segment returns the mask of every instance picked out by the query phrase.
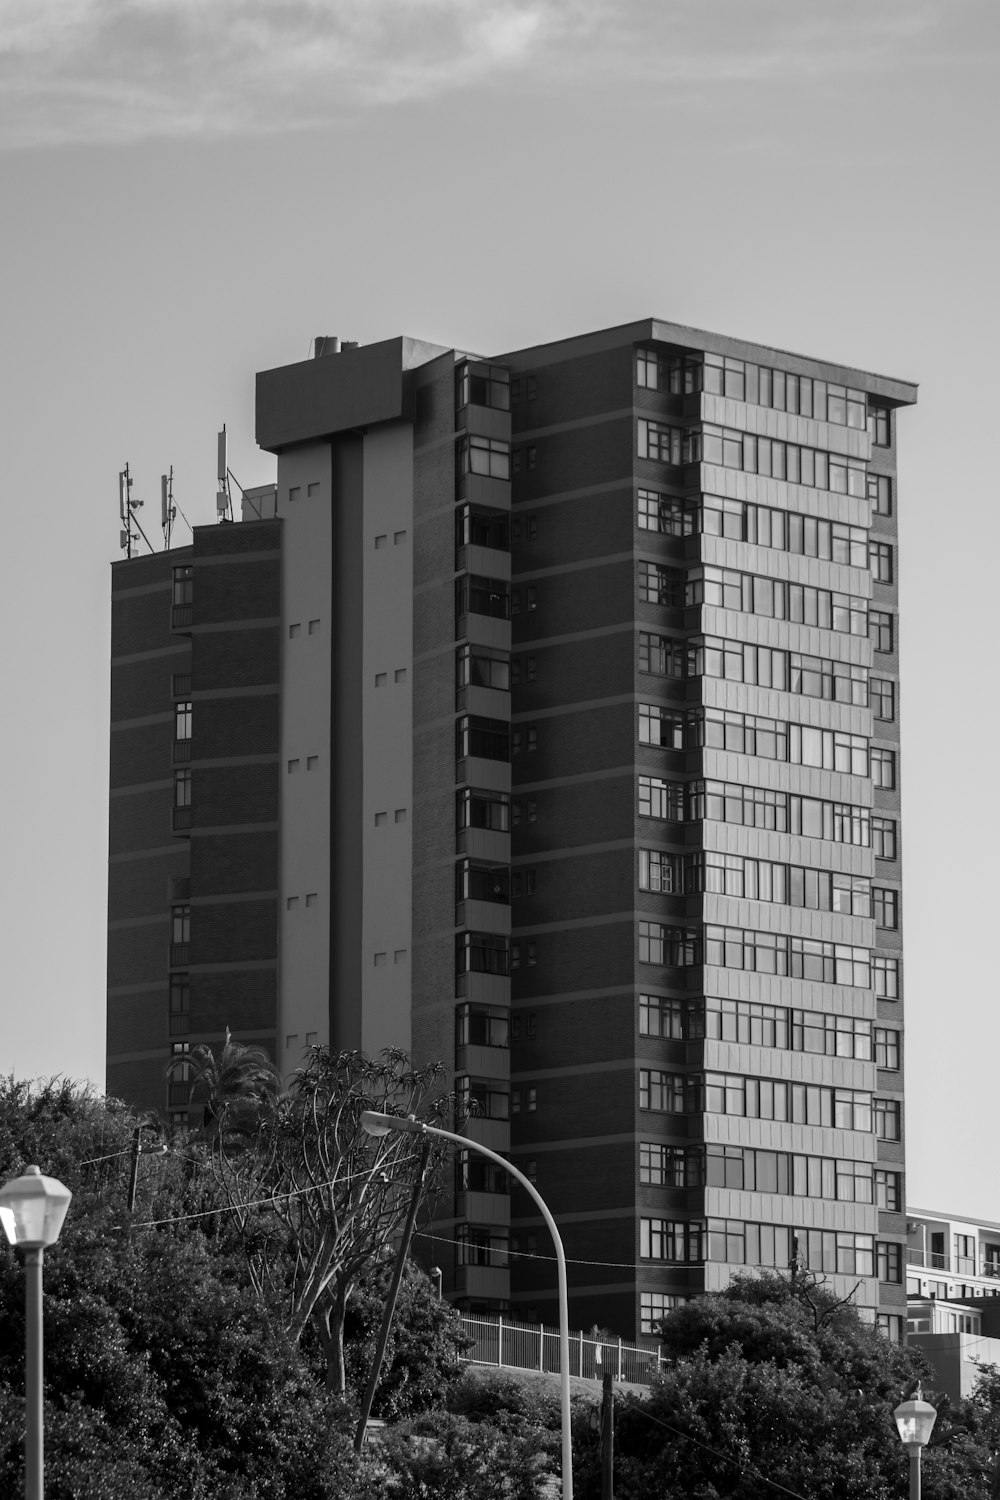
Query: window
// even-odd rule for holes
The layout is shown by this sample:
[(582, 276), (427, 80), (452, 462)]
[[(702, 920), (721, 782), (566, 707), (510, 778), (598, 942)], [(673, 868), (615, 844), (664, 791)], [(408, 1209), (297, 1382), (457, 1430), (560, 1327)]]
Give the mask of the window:
[(511, 879), (511, 891), (514, 898), (529, 897), (535, 895), (537, 891), (537, 872), (535, 868), (529, 867), (512, 872)]
[(679, 1040), (700, 1035), (703, 1028), (695, 1023), (695, 1014), (689, 1008), (690, 1002), (641, 993), (639, 997), (639, 1035)]
[(899, 998), (899, 962), (897, 958), (874, 954), (872, 958), (872, 972), (874, 991), (878, 998), (895, 1000)]
[(472, 1192), (484, 1192), (505, 1194), (509, 1192), (509, 1178), (505, 1169), (489, 1160), (467, 1150), (458, 1150), (455, 1156), (455, 1189), (457, 1193)]
[(891, 425), (889, 408), (880, 405), (873, 402), (869, 402), (867, 423), (869, 435), (874, 446), (888, 447), (891, 442)]
[(638, 456), (667, 464), (680, 465), (682, 461), (684, 432), (679, 428), (640, 418), (638, 422)]
[(876, 788), (886, 790), (894, 790), (896, 783), (896, 755), (892, 750), (880, 748), (872, 746), (870, 753), (871, 773), (872, 784)]
[(175, 945), (186, 944), (190, 942), (191, 907), (187, 902), (182, 904), (176, 904), (171, 907), (171, 943)]
[(679, 356), (670, 356), (651, 349), (641, 348), (636, 350), (636, 382), (639, 387), (658, 391), (680, 394), (682, 390), (682, 362)]
[(641, 890), (656, 892), (667, 894), (677, 891), (679, 886), (678, 876), (679, 872), (678, 862), (675, 856), (658, 850), (639, 849), (639, 870), (638, 883)]
[(464, 932), (456, 935), (456, 974), (475, 972), (506, 976), (510, 971), (510, 941), (508, 937), (482, 932)]
[(458, 508), (456, 515), (456, 548), (472, 545), (503, 551), (510, 551), (510, 518), (506, 512), (480, 505), (466, 504)]
[(874, 717), (883, 721), (892, 722), (895, 717), (895, 692), (893, 680), (873, 677), (870, 680), (870, 699)]
[(510, 895), (510, 871), (508, 865), (493, 865), (465, 859), (456, 863), (456, 901), (478, 900), (509, 905)]
[(898, 1071), (900, 1066), (900, 1034), (898, 1030), (875, 1027), (875, 1060), (878, 1067), (887, 1070)]
[(869, 634), (875, 651), (885, 654), (891, 654), (893, 650), (893, 616), (890, 612), (872, 609), (869, 613)]
[(902, 1211), (902, 1202), (901, 1173), (886, 1169), (876, 1168), (874, 1172), (875, 1200), (878, 1207), (886, 1211), (898, 1212)]
[(896, 821), (890, 818), (872, 815), (871, 822), (871, 839), (873, 851), (875, 858), (891, 861), (897, 859), (897, 848)]
[(456, 371), (456, 408), (460, 409), (470, 404), (506, 410), (510, 407), (510, 372), (503, 367), (476, 362), (463, 362)]
[(638, 565), (638, 594), (640, 602), (669, 607), (679, 607), (684, 601), (683, 576), (676, 570), (654, 562), (640, 561)]
[(193, 566), (188, 564), (174, 567), (172, 571), (172, 605), (177, 606), (191, 605), (193, 601)]
[(646, 1111), (672, 1113), (684, 1113), (687, 1108), (698, 1108), (699, 1079), (681, 1074), (669, 1073), (658, 1070), (639, 1069), (639, 1109)]
[(893, 557), (893, 548), (891, 544), (877, 541), (869, 541), (869, 565), (874, 581), (880, 583), (889, 585), (893, 583), (894, 576)]
[(509, 583), (505, 580), (478, 575), (462, 575), (456, 582), (456, 616), (459, 620), (468, 613), (472, 613), (505, 620), (511, 616), (511, 592)]
[(637, 498), (637, 524), (640, 529), (677, 537), (692, 534), (694, 516), (681, 499), (660, 494), (652, 490), (639, 488)]
[(891, 930), (898, 929), (899, 890), (893, 888), (872, 887), (873, 913), (876, 926)]
[(508, 691), (510, 686), (510, 653), (478, 644), (465, 644), (458, 648), (456, 654), (456, 685), (458, 689), (476, 686)]
[(190, 700), (177, 702), (174, 706), (174, 741), (187, 741), (191, 739), (192, 725), (192, 705)]
[(899, 1100), (881, 1098), (875, 1097), (874, 1102), (874, 1120), (875, 1134), (879, 1139), (897, 1142), (901, 1140), (901, 1104)]
[(457, 1253), (456, 1259), (459, 1266), (490, 1266), (506, 1268), (509, 1261), (510, 1239), (508, 1230), (496, 1227), (461, 1224), (456, 1227), (455, 1234)]
[(700, 1223), (641, 1218), (640, 1223), (640, 1254), (642, 1258), (676, 1262), (700, 1262), (703, 1258), (703, 1227)]
[(456, 721), (456, 756), (461, 759), (470, 756), (500, 761), (510, 761), (510, 727), (502, 720), (468, 715), (464, 715)]
[(898, 1283), (902, 1282), (903, 1247), (897, 1243), (878, 1242), (876, 1248), (877, 1276), (879, 1281), (889, 1283)]
[(640, 1334), (644, 1336), (656, 1336), (659, 1331), (659, 1325), (669, 1312), (679, 1305), (684, 1299), (676, 1294), (640, 1291)]
[(508, 442), (479, 435), (471, 435), (460, 439), (458, 454), (458, 473), (463, 476), (470, 474), (504, 480), (510, 480), (510, 446)]
[(190, 808), (192, 800), (192, 772), (188, 769), (174, 771), (174, 808)]
[(657, 676), (678, 678), (684, 676), (684, 649), (681, 641), (646, 632), (640, 630), (638, 638), (638, 667), (640, 672)]
[(510, 964), (511, 970), (527, 967), (535, 966), (537, 962), (537, 949), (535, 939), (526, 943), (514, 944), (511, 948), (511, 960)]
[(506, 1120), (509, 1116), (510, 1091), (506, 1081), (489, 1078), (462, 1076), (455, 1079), (456, 1099), (456, 1109), (460, 1118), (474, 1117)]
[(640, 920), (638, 924), (638, 961), (663, 966), (691, 966), (700, 962), (700, 935), (697, 929), (687, 929), (679, 927), (668, 927), (656, 922)]
[(892, 482), (889, 476), (869, 474), (867, 476), (867, 497), (872, 502), (873, 515), (891, 516), (893, 511), (892, 502)]
[(866, 467), (864, 461), (771, 438), (705, 423), (700, 430), (692, 430), (684, 435), (683, 458), (684, 463), (706, 463), (759, 474), (792, 483), (862, 497), (866, 495)]
[(508, 832), (510, 825), (510, 799), (507, 793), (475, 788), (463, 788), (456, 795), (456, 825), (459, 832), (469, 828), (476, 828), (499, 832)]
[(639, 743), (652, 745), (664, 748), (681, 749), (684, 743), (684, 716), (673, 709), (657, 704), (639, 703), (639, 724), (638, 733)]
[(666, 821), (679, 821), (683, 819), (683, 799), (684, 788), (681, 784), (668, 782), (659, 778), (641, 775), (638, 779), (638, 808), (640, 816)]
[(517, 756), (522, 753), (536, 753), (538, 746), (538, 736), (537, 727), (529, 726), (523, 729), (515, 729), (512, 734), (512, 755)]

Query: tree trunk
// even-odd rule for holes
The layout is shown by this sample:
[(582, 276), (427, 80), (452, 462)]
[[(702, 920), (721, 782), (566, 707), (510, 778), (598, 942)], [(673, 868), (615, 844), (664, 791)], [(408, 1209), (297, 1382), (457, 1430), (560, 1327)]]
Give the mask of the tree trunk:
[(315, 1310), (315, 1316), (320, 1339), (326, 1360), (325, 1389), (331, 1394), (344, 1395), (346, 1390), (346, 1373), (344, 1349), (344, 1331), (347, 1298), (346, 1291), (339, 1282), (335, 1282), (330, 1294), (324, 1297)]

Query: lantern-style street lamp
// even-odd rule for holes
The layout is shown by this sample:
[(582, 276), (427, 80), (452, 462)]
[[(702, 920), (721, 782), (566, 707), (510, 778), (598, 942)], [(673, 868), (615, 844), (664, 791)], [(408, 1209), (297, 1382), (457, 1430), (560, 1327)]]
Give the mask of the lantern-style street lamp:
[(937, 1415), (935, 1407), (922, 1399), (922, 1390), (918, 1383), (914, 1397), (900, 1404), (893, 1412), (901, 1441), (909, 1454), (910, 1468), (910, 1500), (921, 1500), (921, 1455), (923, 1447), (928, 1443)]
[(10, 1244), (24, 1251), (26, 1311), (26, 1399), (25, 1500), (43, 1500), (44, 1476), (42, 1281), (44, 1250), (57, 1242), (72, 1195), (60, 1181), (43, 1175), (38, 1166), (28, 1166), (22, 1176), (8, 1182), (0, 1191), (0, 1222)]

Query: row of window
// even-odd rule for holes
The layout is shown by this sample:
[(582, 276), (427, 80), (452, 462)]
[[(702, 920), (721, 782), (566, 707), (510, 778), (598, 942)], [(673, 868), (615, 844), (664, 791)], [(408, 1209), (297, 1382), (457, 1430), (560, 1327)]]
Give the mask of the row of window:
[[(679, 538), (702, 534), (721, 536), (734, 540), (860, 568), (871, 567), (869, 537), (866, 528), (707, 493), (695, 498), (666, 495), (640, 486), (637, 496), (637, 524), (640, 529)], [(892, 483), (889, 476), (868, 474), (866, 484), (873, 515), (892, 515)]]
[(868, 667), (787, 650), (708, 636), (687, 641), (640, 630), (638, 634), (638, 670), (643, 674), (676, 679), (690, 679), (705, 676), (865, 707), (868, 703)]
[[(707, 1038), (743, 1044), (873, 1061), (883, 1070), (898, 1071), (900, 1066), (900, 1032), (894, 1028), (880, 1027), (861, 1017), (843, 1016), (790, 1008), (768, 1003), (706, 997), (704, 1004), (704, 1033)], [(642, 1031), (642, 1001), (658, 1010), (657, 997), (641, 996), (640, 1001), (640, 1035)]]
[(863, 1276), (877, 1276), (880, 1281), (898, 1283), (902, 1281), (903, 1267), (902, 1245), (890, 1242), (876, 1242), (873, 1235), (848, 1231), (821, 1230), (752, 1223), (725, 1219), (709, 1219), (703, 1222), (641, 1218), (640, 1223), (640, 1255), (645, 1259), (686, 1264), (701, 1264), (707, 1261), (785, 1267), (797, 1260), (816, 1272)]
[[(707, 566), (688, 578), (685, 587), (685, 604), (690, 606), (703, 604), (822, 628), (863, 637), (868, 634), (868, 604), (864, 598), (774, 578), (711, 566)], [(642, 577), (640, 571), (640, 597)]]
[(668, 355), (646, 347), (636, 350), (636, 380), (639, 387), (674, 394), (690, 394), (701, 391), (834, 424), (869, 431), (873, 443), (886, 447), (890, 441), (889, 409), (867, 397), (863, 390), (711, 353), (693, 356)]
[(639, 1148), (639, 1183), (666, 1188), (718, 1187), (727, 1189), (875, 1204), (888, 1211), (900, 1211), (902, 1203), (902, 1181), (900, 1172), (878, 1168), (867, 1162), (820, 1157), (748, 1147), (720, 1145), (678, 1146), (642, 1141)]
[[(895, 785), (895, 753), (869, 745), (867, 737), (735, 711), (716, 709), (681, 711), (669, 705), (640, 702), (638, 713), (638, 743), (676, 750), (711, 748), (866, 777), (870, 775), (876, 786), (891, 790)], [(884, 702), (883, 688), (893, 689), (891, 680), (869, 679), (874, 703)]]
[(705, 423), (701, 430), (687, 434), (684, 446), (685, 462), (713, 464), (834, 493), (866, 498), (868, 493), (866, 464), (863, 460), (850, 458), (822, 450)]
[(777, 976), (872, 989), (881, 997), (880, 983), (898, 987), (897, 960), (876, 955), (880, 962), (873, 964), (873, 955), (866, 948), (785, 934), (763, 932), (707, 924), (703, 929), (675, 927), (644, 919), (639, 920), (638, 955), (641, 962), (662, 967), (715, 966), (772, 974)]
[(686, 895), (704, 892), (816, 910), (831, 911), (854, 917), (874, 917), (877, 926), (894, 929), (898, 926), (899, 892), (894, 888), (874, 887), (868, 877), (799, 866), (716, 851), (695, 851), (681, 856), (649, 848), (639, 848), (639, 889), (656, 893)]
[(659, 1113), (698, 1114), (703, 1112), (871, 1133), (874, 1127), (880, 1138), (899, 1140), (899, 1100), (874, 1100), (870, 1092), (766, 1078), (708, 1072), (703, 1075), (651, 1069), (639, 1069), (639, 1110)]
[(763, 788), (709, 780), (679, 783), (641, 774), (638, 780), (638, 808), (640, 816), (671, 822), (717, 821), (874, 848), (877, 859), (896, 859), (896, 822), (891, 818), (875, 815), (868, 808)]

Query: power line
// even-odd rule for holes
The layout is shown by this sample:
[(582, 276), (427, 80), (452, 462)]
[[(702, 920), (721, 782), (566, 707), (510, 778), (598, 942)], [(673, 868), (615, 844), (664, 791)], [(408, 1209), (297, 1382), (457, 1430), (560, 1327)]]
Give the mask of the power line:
[(743, 1464), (731, 1454), (727, 1454), (696, 1438), (690, 1434), (655, 1416), (640, 1404), (632, 1408), (658, 1425), (730, 1464), (737, 1469), (740, 1474), (747, 1474), (769, 1485), (796, 1500), (806, 1500), (800, 1494), (773, 1480), (751, 1465)]

